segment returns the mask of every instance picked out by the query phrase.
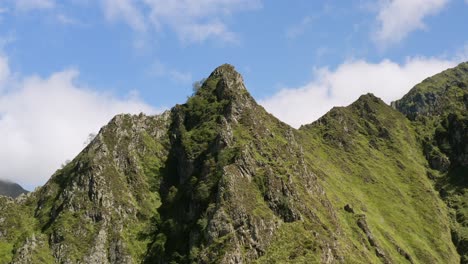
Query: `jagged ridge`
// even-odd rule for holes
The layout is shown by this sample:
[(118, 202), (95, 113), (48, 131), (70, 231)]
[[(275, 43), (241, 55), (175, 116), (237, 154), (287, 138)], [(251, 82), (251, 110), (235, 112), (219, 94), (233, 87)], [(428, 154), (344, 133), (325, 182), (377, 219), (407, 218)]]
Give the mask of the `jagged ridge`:
[(314, 263), (454, 263), (460, 260), (451, 241), (447, 209), (438, 197), (427, 174), (428, 166), (414, 125), (402, 115), (372, 95), (365, 95), (348, 107), (333, 109), (318, 121), (296, 130), (278, 120), (258, 105), (245, 88), (242, 78), (231, 65), (222, 65), (215, 70), (188, 101), (159, 116), (138, 116), (122, 115), (115, 117), (83, 151), (68, 165), (55, 173), (43, 188), (19, 200), (0, 199), (0, 213), (9, 213), (0, 224), (0, 258), (15, 263), (28, 263), (37, 259), (47, 262), (80, 263), (129, 263), (136, 262), (159, 263), (273, 263), (297, 262)]

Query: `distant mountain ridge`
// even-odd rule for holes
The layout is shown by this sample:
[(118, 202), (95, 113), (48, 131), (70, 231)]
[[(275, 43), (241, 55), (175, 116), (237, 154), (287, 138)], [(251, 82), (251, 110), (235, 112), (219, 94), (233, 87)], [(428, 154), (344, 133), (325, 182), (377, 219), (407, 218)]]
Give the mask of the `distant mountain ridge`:
[(118, 115), (111, 120), (76, 158), (55, 173), (45, 185), (21, 199), (0, 198), (0, 259), (8, 263), (328, 263), (468, 263), (468, 187), (466, 158), (468, 153), (467, 90), (468, 71), (466, 63), (429, 78), (414, 88), (404, 97), (390, 106), (371, 94), (364, 95), (348, 107), (335, 107), (317, 121), (295, 129), (277, 119), (256, 103), (245, 87), (242, 77), (231, 65), (226, 64), (216, 68), (185, 104), (178, 105), (160, 115)]
[(6, 196), (10, 197), (15, 198), (24, 193), (28, 193), (28, 191), (24, 190), (21, 186), (15, 183), (10, 182), (5, 180), (1, 180), (0, 178), (0, 195)]

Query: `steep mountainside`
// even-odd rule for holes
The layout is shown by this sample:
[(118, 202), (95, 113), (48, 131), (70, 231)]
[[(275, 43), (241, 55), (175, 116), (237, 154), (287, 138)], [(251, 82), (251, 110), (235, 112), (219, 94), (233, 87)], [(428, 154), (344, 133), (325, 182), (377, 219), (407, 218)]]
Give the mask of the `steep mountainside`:
[(25, 190), (19, 185), (18, 184), (6, 181), (0, 179), (0, 195), (6, 196), (10, 197), (15, 198), (24, 193), (27, 193), (27, 191)]
[[(276, 119), (255, 102), (246, 89), (241, 76), (229, 65), (222, 65), (215, 70), (187, 102), (157, 116), (117, 115), (78, 156), (65, 167), (57, 171), (46, 184), (37, 191), (16, 199), (0, 197), (0, 262), (7, 263), (364, 263), (458, 263), (466, 251), (458, 234), (452, 215), (454, 199), (452, 192), (460, 193), (460, 189), (450, 189), (458, 183), (443, 180), (445, 174), (435, 172), (425, 149), (430, 144), (436, 148), (437, 139), (460, 140), (457, 136), (467, 126), (462, 121), (448, 122), (444, 134), (427, 140), (420, 135), (431, 135), (416, 121), (411, 121), (402, 114), (372, 95), (365, 95), (348, 107), (334, 108), (318, 121), (297, 130)], [(446, 153), (440, 150), (448, 159), (463, 163), (453, 149)], [(444, 192), (450, 211), (433, 186)], [(396, 103), (403, 109), (406, 103)], [(416, 113), (411, 120), (419, 120)]]
[[(313, 124), (300, 128), (309, 134), (307, 138), (314, 138), (310, 145), (310, 154), (312, 167), (317, 167), (321, 173), (322, 183), (336, 208), (349, 204), (347, 211), (342, 210), (338, 211), (342, 219), (344, 231), (350, 232), (345, 236), (359, 238), (357, 241), (368, 240), (370, 253), (374, 250), (384, 263), (405, 263), (405, 259), (411, 263), (457, 263), (457, 257), (452, 248), (448, 226), (447, 210), (445, 209), (426, 174), (426, 162), (422, 154), (416, 134), (409, 121), (401, 114), (392, 109), (382, 101), (372, 95), (363, 95), (353, 104), (344, 108), (335, 108)], [(360, 247), (354, 240), (351, 246)], [(372, 263), (380, 263), (376, 258)]]
[(468, 263), (468, 192), (466, 192), (468, 184), (468, 63), (464, 63), (427, 79), (415, 87), (403, 98), (393, 104), (397, 109), (408, 116), (413, 122), (423, 143), (424, 153), (432, 169), (429, 174), (437, 184), (437, 189), (450, 208), (450, 214), (452, 221), (452, 237), (462, 258), (462, 263)]

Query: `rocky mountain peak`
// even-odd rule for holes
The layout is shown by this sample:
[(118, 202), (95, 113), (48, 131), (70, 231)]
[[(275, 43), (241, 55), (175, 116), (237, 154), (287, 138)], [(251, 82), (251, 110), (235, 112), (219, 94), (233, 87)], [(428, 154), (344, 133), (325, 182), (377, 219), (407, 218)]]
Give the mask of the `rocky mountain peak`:
[[(195, 92), (194, 96), (190, 97), (185, 106), (189, 107), (189, 111), (193, 110), (193, 107), (199, 108), (199, 107), (203, 108), (205, 113), (211, 112), (211, 115), (222, 115), (229, 121), (233, 121), (235, 122), (246, 109), (252, 109), (258, 106), (258, 105), (246, 89), (242, 76), (235, 70), (234, 66), (227, 64), (223, 64), (215, 69), (209, 76), (200, 86)], [(210, 112), (206, 110), (210, 108)]]
[(201, 87), (197, 92), (196, 95), (201, 95), (205, 92), (215, 92), (219, 100), (220, 99), (229, 99), (229, 97), (238, 94), (243, 94), (248, 92), (244, 84), (244, 81), (241, 74), (235, 70), (234, 66), (227, 64), (223, 64), (215, 69), (204, 82)]
[(361, 95), (356, 101), (351, 104), (351, 107), (361, 112), (361, 114), (368, 113), (373, 113), (378, 110), (376, 109), (383, 108), (384, 108), (388, 110), (389, 106), (380, 98), (371, 93), (366, 93), (368, 94)]
[[(242, 77), (231, 65), (225, 64), (215, 69), (196, 89), (195, 93), (185, 102), (160, 115), (150, 116), (119, 115), (109, 122), (83, 151), (65, 167), (57, 171), (46, 184), (37, 191), (15, 200), (0, 195), (0, 262), (17, 263), (105, 263), (383, 263), (459, 263), (468, 240), (460, 236), (457, 241), (458, 254), (452, 241), (448, 210), (434, 190), (413, 124), (402, 115), (371, 94), (364, 95), (350, 106), (335, 108), (315, 123), (296, 130), (276, 119), (255, 102), (246, 89)], [(442, 144), (446, 138), (454, 146), (466, 139), (457, 137), (468, 125), (453, 117), (444, 130), (438, 129)], [(463, 150), (455, 149), (451, 153), (458, 157)]]
[(403, 98), (392, 103), (392, 106), (407, 116), (409, 119), (414, 120), (428, 117), (432, 118), (434, 117), (443, 116), (447, 113), (464, 113), (468, 108), (468, 62), (464, 62), (453, 68), (444, 71), (426, 79), (422, 82), (411, 89)]
[(378, 101), (382, 102), (382, 100), (380, 98), (376, 96), (372, 93), (369, 93), (361, 95), (357, 101), (359, 102), (360, 101), (366, 101), (368, 100), (377, 102)]
[(213, 77), (232, 76), (236, 76), (242, 78), (240, 74), (238, 73), (233, 65), (227, 63), (219, 66), (211, 73), (209, 77)]

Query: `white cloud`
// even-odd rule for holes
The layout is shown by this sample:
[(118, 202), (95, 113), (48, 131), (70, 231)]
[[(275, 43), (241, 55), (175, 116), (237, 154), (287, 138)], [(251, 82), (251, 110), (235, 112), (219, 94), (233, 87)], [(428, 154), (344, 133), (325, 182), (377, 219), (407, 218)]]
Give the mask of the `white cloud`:
[(54, 0), (14, 0), (15, 8), (18, 10), (23, 11), (27, 11), (37, 9), (50, 9), (55, 7), (55, 3)]
[(35, 76), (13, 78), (9, 72), (6, 57), (0, 57), (0, 75), (10, 79), (0, 87), (0, 93), (0, 159), (3, 164), (0, 168), (0, 177), (8, 179), (30, 188), (44, 183), (48, 178), (65, 160), (74, 158), (83, 147), (89, 133), (95, 133), (117, 113), (156, 113), (155, 109), (135, 97), (120, 99), (108, 94), (97, 92), (76, 83), (78, 72), (74, 70), (67, 70), (55, 73), (46, 78)]
[(226, 18), (235, 12), (260, 8), (261, 4), (260, 0), (201, 0), (197, 1), (189, 0), (173, 0), (169, 1), (165, 0), (103, 0), (105, 13), (110, 20), (122, 19), (134, 29), (138, 31), (146, 31), (150, 24), (158, 33), (167, 28), (174, 31), (181, 41), (188, 42), (202, 42), (210, 38), (218, 38), (227, 42), (237, 42), (236, 34), (229, 29), (225, 22)]
[(383, 0), (377, 18), (379, 24), (379, 28), (375, 34), (375, 38), (378, 43), (385, 47), (391, 44), (397, 43), (404, 39), (408, 34), (416, 30), (425, 29), (426, 27), (423, 21), (425, 17), (436, 14), (444, 8), (448, 4), (449, 0)]
[(333, 70), (322, 68), (314, 70), (314, 79), (302, 87), (283, 89), (274, 95), (259, 102), (267, 109), (267, 110), (283, 121), (295, 127), (313, 122), (335, 106), (346, 106), (353, 102), (362, 94), (371, 93), (381, 98), (388, 103), (400, 98), (415, 85), (424, 79), (441, 71), (456, 65), (457, 61), (432, 58), (421, 58), (408, 58), (402, 65), (389, 60), (384, 60), (378, 63), (371, 63), (364, 60), (357, 60), (345, 62)]

